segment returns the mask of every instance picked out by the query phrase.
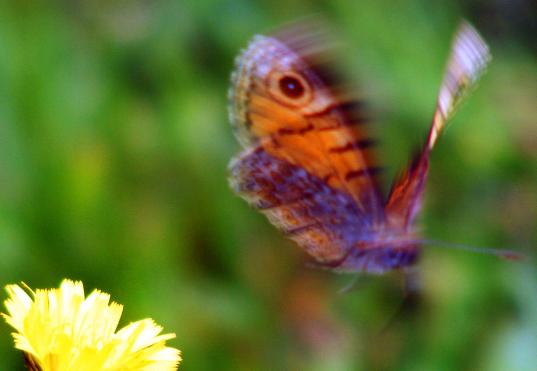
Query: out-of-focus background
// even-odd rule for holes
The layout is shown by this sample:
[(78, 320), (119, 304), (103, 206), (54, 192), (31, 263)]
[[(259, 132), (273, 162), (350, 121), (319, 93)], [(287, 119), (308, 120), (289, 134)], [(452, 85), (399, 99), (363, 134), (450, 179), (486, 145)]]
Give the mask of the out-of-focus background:
[[(422, 299), (406, 306), (398, 274), (362, 278), (348, 294), (337, 293), (352, 277), (307, 268), (298, 249), (228, 189), (226, 165), (239, 148), (228, 126), (226, 92), (234, 58), (250, 37), (311, 14), (323, 17), (344, 43), (343, 63), (379, 113), (379, 129), (391, 175), (404, 165), (413, 148), (423, 140), (430, 120), (452, 33), (462, 16), (472, 21), (490, 44), (494, 59), (480, 86), (461, 110), (434, 153), (422, 223), (425, 237), (479, 246), (512, 247), (533, 254), (537, 242), (537, 6), (533, 0), (503, 1), (257, 1), (236, 0), (152, 1), (62, 1), (10, 1), (0, 3), (0, 285), (24, 281), (32, 287), (54, 287), (65, 277), (83, 280), (88, 290), (99, 287), (125, 306), (123, 324), (149, 316), (178, 336), (170, 344), (183, 350), (184, 370), (535, 370), (537, 363), (537, 273), (534, 260), (514, 264), (494, 257), (427, 247), (420, 265)], [(21, 354), (13, 349), (9, 328), (2, 323), (0, 334), (0, 370), (22, 370)]]

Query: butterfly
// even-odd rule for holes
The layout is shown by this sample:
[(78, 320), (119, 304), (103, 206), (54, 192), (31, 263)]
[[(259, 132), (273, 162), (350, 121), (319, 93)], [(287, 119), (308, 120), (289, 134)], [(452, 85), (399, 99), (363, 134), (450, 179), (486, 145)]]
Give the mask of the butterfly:
[(318, 265), (335, 271), (380, 273), (412, 266), (417, 262), (424, 241), (417, 232), (416, 219), (421, 209), (431, 152), (443, 130), (461, 103), (476, 84), (491, 58), (487, 44), (468, 22), (462, 21), (455, 34), (430, 128), (424, 144), (410, 163), (393, 182), (387, 195), (382, 194), (380, 177), (383, 169), (377, 155), (377, 140), (372, 137), (369, 117), (362, 100), (352, 94), (326, 54), (325, 42), (315, 29), (300, 26), (284, 30), (273, 36), (255, 36), (244, 51), (237, 57), (229, 92), (230, 120), (235, 134), (244, 150), (229, 163), (231, 188), (252, 206), (264, 214), (269, 221), (300, 246)]

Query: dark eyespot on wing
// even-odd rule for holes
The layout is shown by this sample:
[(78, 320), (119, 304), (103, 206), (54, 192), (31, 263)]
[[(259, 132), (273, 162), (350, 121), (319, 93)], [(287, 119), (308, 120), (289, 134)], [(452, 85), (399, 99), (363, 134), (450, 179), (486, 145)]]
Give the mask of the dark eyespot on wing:
[(304, 93), (305, 89), (300, 80), (297, 79), (291, 76), (284, 76), (279, 82), (280, 89), (284, 94), (290, 98), (300, 98)]
[(326, 182), (300, 168), (270, 155), (259, 147), (254, 151), (248, 152), (232, 162), (230, 183), (234, 190), (251, 204), (257, 207), (264, 207), (262, 211), (274, 225), (295, 241), (319, 262), (331, 262), (339, 260), (369, 232), (372, 223), (368, 216), (364, 215), (351, 196), (342, 191), (331, 188)]

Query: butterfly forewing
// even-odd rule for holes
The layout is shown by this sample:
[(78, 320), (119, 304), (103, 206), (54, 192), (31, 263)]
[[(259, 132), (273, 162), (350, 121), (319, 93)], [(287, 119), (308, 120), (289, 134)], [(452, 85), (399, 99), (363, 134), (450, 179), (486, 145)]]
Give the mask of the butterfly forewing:
[(443, 129), (454, 114), (457, 108), (468, 94), (475, 86), (491, 58), (487, 44), (483, 40), (474, 28), (468, 22), (463, 22), (456, 33), (452, 45), (443, 80), (439, 90), (437, 105), (427, 139), (423, 147), (410, 165), (394, 183), (386, 205), (386, 214), (393, 224), (401, 225), (406, 228), (412, 227), (414, 220), (420, 209), (428, 167), (429, 155)]
[(352, 97), (333, 65), (328, 43), (309, 28), (288, 30), (271, 37), (257, 36), (237, 60), (237, 68), (233, 75), (230, 93), (231, 120), (238, 138), (245, 148), (263, 147), (269, 154), (301, 168), (323, 180), (329, 185), (350, 195), (355, 201), (359, 209), (372, 217), (378, 217), (382, 212), (382, 204), (377, 184), (377, 178), (380, 168), (375, 155), (376, 142), (367, 130), (368, 118), (362, 102)]
[(230, 165), (232, 187), (252, 205), (262, 211), (274, 225), (281, 229), (319, 263), (334, 266), (339, 265), (361, 238), (365, 238), (375, 220), (381, 217), (382, 203), (376, 182), (378, 171), (375, 154), (375, 142), (367, 131), (368, 118), (361, 102), (353, 98), (331, 62), (330, 46), (320, 33), (309, 27), (286, 29), (272, 37), (257, 36), (237, 60), (237, 67), (233, 75), (230, 93), (231, 121), (238, 139), (245, 149)]

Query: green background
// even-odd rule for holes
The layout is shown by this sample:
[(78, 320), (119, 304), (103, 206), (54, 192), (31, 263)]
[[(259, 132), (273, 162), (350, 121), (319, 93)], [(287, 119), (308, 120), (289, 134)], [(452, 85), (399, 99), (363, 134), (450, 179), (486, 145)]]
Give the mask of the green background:
[[(405, 164), (413, 148), (423, 140), (431, 117), (452, 33), (463, 16), (473, 22), (490, 44), (494, 60), (476, 92), (462, 108), (432, 156), (426, 206), (422, 216), (423, 234), (428, 238), (480, 246), (511, 247), (532, 254), (537, 242), (537, 51), (537, 9), (531, 0), (514, 2), (462, 1), (239, 1), (3, 1), (0, 10), (0, 285), (24, 281), (34, 288), (55, 287), (64, 277), (83, 280), (88, 292), (96, 287), (111, 294), (113, 299), (125, 305), (122, 325), (149, 316), (178, 336), (170, 344), (183, 350), (183, 370), (535, 370), (537, 366), (537, 273), (533, 259), (518, 263), (454, 250), (426, 248), (421, 264), (421, 299), (404, 306), (400, 276), (364, 277), (349, 294), (337, 293), (352, 277), (309, 269), (298, 249), (230, 191), (227, 184), (227, 162), (240, 149), (230, 130), (226, 109), (226, 93), (235, 55), (253, 35), (312, 14), (325, 18), (344, 42), (343, 63), (377, 110), (389, 175)], [(14, 350), (7, 325), (0, 325), (0, 370), (22, 369), (20, 352)]]

